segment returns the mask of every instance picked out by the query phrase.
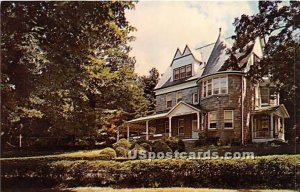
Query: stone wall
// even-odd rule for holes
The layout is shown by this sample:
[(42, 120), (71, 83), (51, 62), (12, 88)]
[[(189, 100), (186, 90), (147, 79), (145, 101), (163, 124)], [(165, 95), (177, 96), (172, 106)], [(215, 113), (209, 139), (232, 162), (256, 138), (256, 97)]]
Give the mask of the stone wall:
[[(166, 105), (166, 95), (170, 93), (168, 93), (156, 96), (156, 111), (159, 112), (166, 111), (170, 110), (170, 109), (177, 104), (176, 101), (176, 95), (177, 91), (173, 92), (171, 92), (172, 96), (172, 107), (170, 108), (167, 108)], [(197, 93), (198, 89), (198, 87), (191, 87), (193, 88), (189, 88), (181, 90), (180, 90), (182, 93), (182, 101), (187, 102), (185, 103), (193, 104), (193, 93)]]
[[(213, 130), (208, 129), (208, 117), (206, 114), (206, 122), (204, 126), (204, 130), (207, 134), (208, 137), (219, 137), (222, 143), (227, 143), (234, 140), (241, 142), (241, 134), (242, 134), (241, 130), (242, 122), (241, 124), (242, 113), (241, 109), (242, 105), (241, 103), (242, 95), (241, 97), (242, 89), (242, 82), (241, 80), (242, 76), (238, 74), (229, 74), (228, 77), (228, 94), (213, 95), (205, 98), (201, 98), (202, 93), (202, 83), (199, 83), (200, 97), (200, 104), (201, 108), (208, 112), (213, 111), (217, 111), (217, 128)], [(247, 120), (248, 112), (250, 112), (250, 108), (251, 102), (249, 101), (251, 97), (251, 90), (249, 89), (251, 86), (248, 81), (248, 91), (244, 100), (244, 137), (245, 137), (244, 141), (248, 141), (250, 137), (249, 134), (249, 127), (246, 122)], [(233, 129), (224, 129), (224, 110), (233, 110), (234, 112)]]

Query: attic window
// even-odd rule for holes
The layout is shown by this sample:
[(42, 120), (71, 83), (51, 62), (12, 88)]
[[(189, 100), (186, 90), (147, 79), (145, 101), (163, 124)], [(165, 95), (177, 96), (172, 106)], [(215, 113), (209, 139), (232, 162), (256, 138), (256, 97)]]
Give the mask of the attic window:
[(174, 80), (177, 80), (186, 78), (192, 76), (192, 66), (190, 63), (189, 65), (185, 65), (185, 66), (174, 69)]

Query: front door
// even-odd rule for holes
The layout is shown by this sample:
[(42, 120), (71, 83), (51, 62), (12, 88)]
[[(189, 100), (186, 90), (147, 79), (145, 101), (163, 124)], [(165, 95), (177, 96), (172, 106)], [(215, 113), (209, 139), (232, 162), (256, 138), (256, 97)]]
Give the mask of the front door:
[(198, 131), (197, 120), (192, 120), (192, 138), (194, 139), (198, 139), (199, 138)]

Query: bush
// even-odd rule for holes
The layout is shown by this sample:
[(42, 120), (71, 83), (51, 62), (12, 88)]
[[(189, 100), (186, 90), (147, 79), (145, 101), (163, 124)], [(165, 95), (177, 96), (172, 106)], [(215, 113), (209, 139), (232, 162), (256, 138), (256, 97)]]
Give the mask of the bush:
[(152, 148), (150, 144), (146, 143), (141, 143), (140, 146), (142, 147), (146, 150), (150, 152), (152, 151)]
[(207, 160), (173, 160), (169, 161), (161, 160), (145, 160), (120, 162), (112, 161), (93, 161), (89, 160), (71, 161), (56, 161), (44, 159), (25, 159), (1, 160), (1, 175), (2, 187), (6, 188), (10, 187), (19, 188), (26, 186), (31, 187), (50, 187), (63, 186), (67, 187), (86, 186), (95, 186), (104, 187), (109, 186), (117, 188), (158, 187), (182, 187), (205, 188), (234, 188), (238, 189), (245, 188), (262, 189), (266, 188), (273, 189), (299, 189), (299, 185), (295, 186), (296, 181), (300, 179), (300, 172), (295, 170), (300, 170), (300, 155), (283, 155), (281, 156), (276, 156), (258, 157), (254, 159)]
[(168, 152), (172, 152), (172, 150), (164, 141), (158, 140), (159, 141), (155, 141), (152, 147), (152, 151), (156, 153), (161, 152), (167, 153)]
[(127, 157), (128, 155), (128, 150), (124, 149), (126, 148), (121, 147), (117, 147), (116, 150), (115, 150), (118, 157)]
[(100, 157), (105, 158), (113, 159), (117, 157), (116, 151), (112, 148), (108, 148), (110, 147), (106, 148), (105, 148), (101, 150), (99, 154), (100, 154)]
[(128, 150), (131, 146), (131, 145), (127, 139), (123, 138), (121, 139), (117, 142), (113, 144), (113, 148), (116, 149), (118, 147), (122, 147)]
[(175, 151), (184, 152), (185, 150), (185, 146), (184, 142), (180, 139), (173, 137), (171, 138), (170, 138), (166, 140), (166, 144), (173, 150), (171, 151)]

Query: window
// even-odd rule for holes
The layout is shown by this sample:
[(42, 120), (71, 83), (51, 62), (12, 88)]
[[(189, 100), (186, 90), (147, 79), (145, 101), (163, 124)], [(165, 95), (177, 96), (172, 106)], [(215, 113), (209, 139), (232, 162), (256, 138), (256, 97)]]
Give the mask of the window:
[(186, 65), (182, 67), (174, 69), (173, 71), (174, 75), (174, 80), (184, 79), (184, 78), (192, 76), (192, 65), (190, 64), (188, 65)]
[(179, 69), (175, 69), (174, 72), (174, 80), (178, 80), (179, 78)]
[(186, 68), (186, 77), (192, 76), (192, 65), (187, 65)]
[(166, 106), (167, 108), (171, 108), (172, 106), (172, 94), (167, 94), (166, 97)]
[(206, 81), (203, 82), (203, 98), (211, 95), (226, 94), (228, 93), (228, 77), (223, 77), (219, 78), (216, 78), (210, 79)]
[(269, 103), (269, 89), (267, 88), (260, 88), (261, 101), (261, 105), (268, 105)]
[(181, 101), (182, 99), (182, 92), (177, 92), (176, 98), (177, 102), (177, 103)]
[(194, 93), (193, 94), (193, 104), (198, 104), (199, 103), (199, 99), (198, 92)]
[(165, 121), (165, 133), (169, 133), (169, 121)]
[(227, 129), (232, 129), (233, 127), (233, 111), (231, 110), (224, 110), (224, 128)]
[(207, 96), (213, 95), (212, 94), (212, 80), (211, 79), (207, 81)]
[(180, 70), (180, 79), (182, 79), (186, 77), (186, 72), (185, 67), (181, 67)]
[(204, 83), (203, 81), (203, 89), (202, 94), (203, 92), (203, 97), (206, 97), (206, 93), (207, 89), (206, 90), (207, 84), (206, 80)]
[(178, 122), (178, 134), (184, 134), (184, 119), (179, 119)]
[(216, 111), (211, 111), (213, 112), (209, 112), (208, 115), (209, 125), (208, 129), (216, 129), (217, 125), (216, 119), (217, 121), (216, 115), (217, 115)]
[(221, 79), (218, 78), (216, 78), (212, 80), (213, 82), (213, 92), (214, 96), (215, 94), (219, 94), (220, 86), (220, 81), (219, 80)]

